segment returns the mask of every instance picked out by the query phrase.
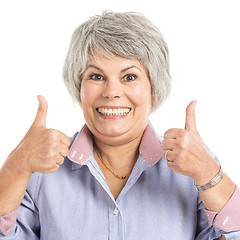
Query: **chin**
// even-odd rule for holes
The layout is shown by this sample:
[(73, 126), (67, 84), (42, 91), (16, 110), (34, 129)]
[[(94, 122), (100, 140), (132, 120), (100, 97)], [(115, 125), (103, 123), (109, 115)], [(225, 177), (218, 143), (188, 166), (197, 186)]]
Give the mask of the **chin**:
[(104, 125), (106, 126), (101, 126), (98, 128), (95, 127), (96, 130), (101, 134), (108, 137), (117, 137), (122, 135), (126, 133), (131, 129), (126, 127), (122, 127), (118, 125), (113, 125), (109, 126), (108, 124), (108, 126)]

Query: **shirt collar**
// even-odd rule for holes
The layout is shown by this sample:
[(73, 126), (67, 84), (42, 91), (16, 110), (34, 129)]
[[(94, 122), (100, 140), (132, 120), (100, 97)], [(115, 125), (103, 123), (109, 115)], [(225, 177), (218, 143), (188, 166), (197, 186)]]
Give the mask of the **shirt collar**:
[[(92, 154), (93, 152), (93, 138), (91, 133), (87, 126), (85, 124), (80, 132), (78, 133), (73, 141), (71, 146), (67, 157), (73, 162), (79, 165), (75, 165), (74, 169), (78, 168), (85, 164), (86, 162)], [(160, 140), (158, 136), (153, 128), (149, 122), (145, 130), (140, 144), (139, 151), (140, 153), (150, 166), (152, 166), (161, 159), (162, 155), (162, 149), (161, 145)]]

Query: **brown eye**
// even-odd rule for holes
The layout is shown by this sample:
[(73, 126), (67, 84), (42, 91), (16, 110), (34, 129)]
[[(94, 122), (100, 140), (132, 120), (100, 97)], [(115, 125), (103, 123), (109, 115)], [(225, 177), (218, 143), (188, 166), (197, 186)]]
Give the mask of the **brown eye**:
[(90, 75), (90, 78), (91, 80), (100, 81), (104, 80), (102, 75), (98, 74), (94, 74)]
[(128, 74), (124, 76), (124, 81), (129, 82), (136, 80), (137, 76), (134, 74)]

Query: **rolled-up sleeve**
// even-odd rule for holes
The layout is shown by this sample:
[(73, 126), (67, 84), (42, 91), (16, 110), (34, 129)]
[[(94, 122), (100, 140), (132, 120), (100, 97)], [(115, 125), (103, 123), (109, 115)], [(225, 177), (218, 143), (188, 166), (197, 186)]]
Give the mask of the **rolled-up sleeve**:
[(229, 200), (221, 210), (220, 212), (212, 212), (205, 209), (205, 211), (208, 217), (208, 220), (210, 227), (211, 225), (220, 229), (226, 232), (236, 231), (240, 230), (240, 190), (237, 186), (235, 191)]
[(29, 183), (23, 200), (19, 208), (12, 212), (0, 217), (0, 240), (20, 240), (24, 239), (39, 240), (39, 231), (40, 227), (38, 210), (34, 202), (34, 199), (37, 192), (39, 180), (39, 174), (33, 174)]
[(0, 234), (2, 234), (6, 236), (7, 235), (14, 229), (16, 222), (18, 209), (16, 209), (16, 210), (3, 216), (0, 216)]

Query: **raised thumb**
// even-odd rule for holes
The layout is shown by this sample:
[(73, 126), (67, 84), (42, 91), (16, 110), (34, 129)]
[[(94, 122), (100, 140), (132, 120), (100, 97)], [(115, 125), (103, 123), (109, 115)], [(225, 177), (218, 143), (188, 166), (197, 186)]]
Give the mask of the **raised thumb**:
[(39, 127), (46, 127), (46, 123), (47, 113), (48, 105), (46, 101), (43, 96), (39, 95), (37, 96), (39, 103), (39, 105), (35, 119), (32, 125), (32, 126)]
[(195, 100), (193, 101), (191, 101), (186, 110), (186, 114), (185, 127), (186, 130), (197, 131), (196, 121), (195, 112), (195, 108), (197, 101)]

